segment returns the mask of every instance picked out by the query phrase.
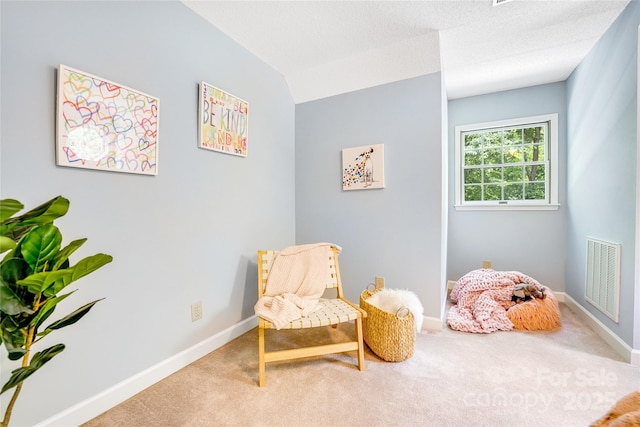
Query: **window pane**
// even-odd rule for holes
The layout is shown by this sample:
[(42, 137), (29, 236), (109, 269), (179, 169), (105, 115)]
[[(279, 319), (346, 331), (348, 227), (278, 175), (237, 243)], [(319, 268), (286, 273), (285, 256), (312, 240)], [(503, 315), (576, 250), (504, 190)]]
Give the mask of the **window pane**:
[(546, 145), (542, 144), (538, 146), (539, 154), (539, 160), (543, 161), (546, 160), (547, 160), (545, 152), (545, 146)]
[(467, 201), (478, 201), (482, 200), (481, 196), (482, 192), (482, 190), (481, 186), (477, 185), (470, 185), (464, 187), (465, 199)]
[(502, 133), (501, 131), (498, 131), (494, 132), (486, 132), (484, 135), (484, 146), (486, 147), (490, 147), (501, 146), (502, 144)]
[(527, 181), (545, 181), (545, 165), (532, 165), (526, 167)]
[(527, 144), (539, 143), (544, 142), (544, 129), (541, 125), (540, 126), (534, 127), (524, 129), (524, 143)]
[(518, 182), (522, 183), (524, 176), (524, 167), (520, 166), (510, 166), (504, 168), (504, 182)]
[(464, 165), (467, 166), (472, 166), (481, 165), (482, 161), (482, 158), (479, 151), (470, 151), (464, 153)]
[(464, 174), (464, 183), (467, 184), (480, 183), (482, 182), (482, 178), (481, 169), (479, 168), (475, 168), (471, 169), (465, 169)]
[(511, 147), (509, 148), (505, 147), (504, 156), (504, 163), (521, 163), (523, 158), (522, 153), (522, 148), (521, 146), (519, 147)]
[(525, 186), (525, 200), (545, 200), (545, 183), (526, 183)]
[(465, 134), (464, 137), (464, 148), (467, 149), (477, 149), (481, 147), (481, 134), (473, 133), (475, 134)]
[(518, 184), (508, 184), (504, 186), (505, 200), (523, 200), (523, 183)]
[(508, 146), (518, 145), (522, 144), (522, 129), (510, 129), (504, 131), (503, 138), (503, 145)]
[(530, 162), (531, 161), (535, 162), (536, 161), (541, 161), (545, 160), (544, 157), (544, 146), (537, 144), (535, 145), (524, 145), (524, 161)]
[(486, 185), (485, 188), (484, 196), (484, 200), (502, 200), (502, 186), (500, 185)]
[(500, 148), (496, 148), (494, 149), (488, 149), (484, 151), (484, 164), (489, 165), (491, 165), (502, 164), (503, 160), (502, 159), (502, 149)]
[(487, 183), (497, 183), (502, 182), (502, 170), (501, 166), (496, 168), (485, 168), (484, 171), (484, 182)]

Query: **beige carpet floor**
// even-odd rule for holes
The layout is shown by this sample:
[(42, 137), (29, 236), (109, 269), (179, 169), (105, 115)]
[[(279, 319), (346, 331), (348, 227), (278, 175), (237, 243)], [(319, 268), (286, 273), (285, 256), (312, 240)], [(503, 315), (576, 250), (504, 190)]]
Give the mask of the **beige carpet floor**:
[[(354, 353), (267, 364), (266, 385), (263, 389), (257, 386), (257, 329), (252, 330), (85, 424), (84, 427), (119, 426), (587, 426), (604, 414), (617, 399), (640, 387), (640, 369), (625, 362), (600, 338), (580, 321), (564, 304), (560, 304), (563, 327), (554, 332), (498, 332), (490, 334), (471, 334), (446, 329), (442, 332), (418, 334), (415, 353), (409, 360), (395, 363), (384, 362), (367, 349), (365, 371), (361, 372), (355, 366)], [(353, 335), (353, 326), (345, 325), (337, 329), (321, 328), (314, 330), (312, 338), (298, 331), (267, 331), (268, 349), (311, 340), (338, 341), (345, 335)]]

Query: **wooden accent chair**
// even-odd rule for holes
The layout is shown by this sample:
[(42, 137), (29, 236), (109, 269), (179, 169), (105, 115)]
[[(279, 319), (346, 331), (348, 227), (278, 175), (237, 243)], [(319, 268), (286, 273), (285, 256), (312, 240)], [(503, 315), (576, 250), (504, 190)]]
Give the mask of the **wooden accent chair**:
[[(362, 318), (367, 316), (366, 312), (344, 298), (343, 293), (338, 262), (338, 249), (332, 245), (328, 261), (330, 272), (330, 278), (324, 286), (328, 289), (335, 289), (337, 296), (331, 299), (321, 298), (319, 308), (307, 317), (302, 317), (291, 322), (281, 329), (302, 329), (335, 325), (345, 322), (355, 321), (356, 336), (354, 340), (340, 343), (334, 343), (308, 347), (302, 347), (270, 352), (265, 352), (265, 330), (273, 327), (272, 323), (259, 316), (259, 386), (265, 386), (265, 371), (266, 363), (271, 362), (353, 351), (357, 351), (357, 365), (360, 371), (364, 370), (364, 352), (362, 326)], [(278, 251), (268, 250), (258, 250), (258, 298), (262, 297), (265, 291), (268, 276)]]

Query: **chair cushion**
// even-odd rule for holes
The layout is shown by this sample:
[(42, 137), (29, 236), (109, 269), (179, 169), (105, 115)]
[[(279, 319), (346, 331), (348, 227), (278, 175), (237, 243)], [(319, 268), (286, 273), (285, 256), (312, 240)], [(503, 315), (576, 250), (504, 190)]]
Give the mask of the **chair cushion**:
[(306, 317), (302, 317), (291, 322), (281, 329), (300, 329), (314, 327), (326, 326), (354, 320), (358, 318), (360, 313), (357, 309), (340, 299), (328, 299), (320, 298), (317, 309)]

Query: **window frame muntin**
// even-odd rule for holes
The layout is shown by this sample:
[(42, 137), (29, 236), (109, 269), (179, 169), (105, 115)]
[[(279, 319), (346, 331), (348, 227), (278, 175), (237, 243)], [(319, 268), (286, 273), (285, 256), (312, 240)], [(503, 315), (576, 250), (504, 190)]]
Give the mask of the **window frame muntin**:
[[(455, 126), (455, 178), (455, 210), (555, 210), (559, 208), (558, 197), (558, 113), (541, 115), (515, 118), (503, 120), (461, 125)], [(492, 129), (524, 127), (542, 122), (548, 122), (545, 168), (546, 168), (545, 190), (549, 200), (542, 202), (538, 200), (496, 201), (463, 201), (464, 188), (463, 165), (464, 141), (462, 137), (463, 132), (484, 131)], [(502, 166), (507, 165), (502, 162)]]

